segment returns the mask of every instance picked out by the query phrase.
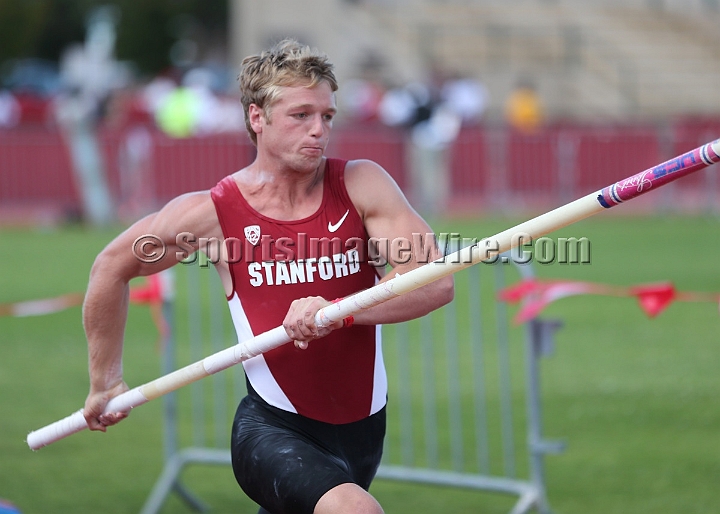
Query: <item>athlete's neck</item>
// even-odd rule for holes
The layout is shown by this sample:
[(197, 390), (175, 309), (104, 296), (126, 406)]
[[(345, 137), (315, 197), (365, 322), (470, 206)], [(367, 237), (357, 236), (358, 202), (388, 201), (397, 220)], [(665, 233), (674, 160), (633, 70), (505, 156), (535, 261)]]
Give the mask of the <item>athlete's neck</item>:
[(245, 199), (255, 210), (266, 216), (280, 220), (302, 219), (314, 213), (321, 206), (323, 191), (323, 181), (325, 170), (325, 158), (318, 167), (308, 172), (287, 169), (271, 171), (260, 166), (257, 161), (234, 174), (233, 177)]

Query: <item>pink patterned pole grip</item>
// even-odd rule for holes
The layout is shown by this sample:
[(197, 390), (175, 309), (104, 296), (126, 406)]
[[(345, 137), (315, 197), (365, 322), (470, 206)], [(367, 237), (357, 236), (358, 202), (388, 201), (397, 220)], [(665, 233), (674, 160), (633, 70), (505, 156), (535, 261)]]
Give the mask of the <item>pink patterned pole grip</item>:
[(601, 190), (598, 195), (597, 200), (604, 208), (610, 208), (621, 203), (632, 199), (646, 192), (654, 187), (658, 187), (720, 161), (720, 139), (718, 139), (665, 162), (647, 170), (620, 181)]

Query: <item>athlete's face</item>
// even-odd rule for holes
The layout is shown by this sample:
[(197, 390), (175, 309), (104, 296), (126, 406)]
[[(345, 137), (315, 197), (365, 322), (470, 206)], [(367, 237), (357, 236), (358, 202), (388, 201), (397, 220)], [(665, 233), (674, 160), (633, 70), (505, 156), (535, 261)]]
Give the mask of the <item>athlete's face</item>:
[(269, 110), (269, 115), (258, 120), (261, 131), (258, 134), (258, 149), (267, 155), (298, 171), (314, 171), (320, 163), (328, 143), (334, 117), (337, 111), (336, 106), (335, 95), (327, 82), (323, 81), (312, 88), (299, 86), (282, 88), (279, 97)]

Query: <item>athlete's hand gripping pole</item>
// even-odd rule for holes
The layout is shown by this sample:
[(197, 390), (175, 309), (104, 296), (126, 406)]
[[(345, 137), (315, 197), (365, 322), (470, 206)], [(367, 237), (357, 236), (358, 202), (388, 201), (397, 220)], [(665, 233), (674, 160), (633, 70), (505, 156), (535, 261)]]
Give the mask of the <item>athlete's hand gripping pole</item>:
[[(481, 262), (495, 259), (497, 255), (518, 246), (520, 239), (515, 236), (522, 233), (536, 238), (576, 222), (720, 161), (720, 143), (719, 139), (581, 198), (456, 252), (323, 308), (315, 315), (318, 326), (326, 326), (439, 279)], [(136, 388), (115, 397), (108, 403), (104, 412), (127, 411), (172, 391), (286, 343), (290, 342), (284, 328), (280, 326)], [(36, 450), (88, 427), (81, 409), (72, 415), (28, 434), (27, 443), (31, 449)]]

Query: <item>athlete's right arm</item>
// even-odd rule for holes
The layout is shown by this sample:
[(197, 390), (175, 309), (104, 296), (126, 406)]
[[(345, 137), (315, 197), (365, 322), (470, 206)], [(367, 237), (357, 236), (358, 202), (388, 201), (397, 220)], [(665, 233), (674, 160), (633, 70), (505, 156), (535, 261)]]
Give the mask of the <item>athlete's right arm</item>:
[(122, 360), (123, 340), (129, 301), (129, 283), (133, 278), (153, 274), (164, 270), (178, 263), (178, 256), (186, 255), (197, 250), (197, 242), (193, 243), (193, 237), (177, 237), (182, 234), (191, 234), (196, 237), (195, 241), (201, 237), (223, 237), (209, 191), (184, 195), (173, 200), (161, 210), (138, 221), (118, 236), (101, 251), (93, 264), (83, 306), (83, 322), (88, 344), (90, 391), (85, 403), (84, 415), (90, 430), (103, 430), (126, 417), (128, 413), (102, 413), (109, 399), (129, 389), (123, 380)]

